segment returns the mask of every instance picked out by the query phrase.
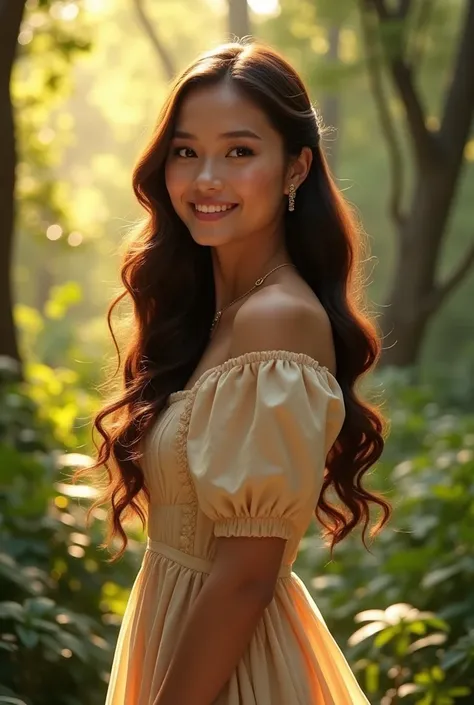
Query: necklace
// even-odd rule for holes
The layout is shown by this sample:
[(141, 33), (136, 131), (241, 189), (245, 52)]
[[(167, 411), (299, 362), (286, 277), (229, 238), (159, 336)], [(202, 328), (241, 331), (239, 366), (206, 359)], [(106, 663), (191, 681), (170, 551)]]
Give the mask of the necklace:
[(228, 304), (216, 312), (211, 325), (210, 336), (213, 333), (219, 322), (224, 311), (231, 307), (235, 303), (244, 298), (254, 291), (256, 288), (260, 287), (269, 276), (274, 272), (283, 267), (288, 266), (296, 266), (291, 263), (284, 263), (274, 268), (270, 271), (264, 276), (256, 280), (253, 286), (247, 291), (243, 294), (233, 300)]

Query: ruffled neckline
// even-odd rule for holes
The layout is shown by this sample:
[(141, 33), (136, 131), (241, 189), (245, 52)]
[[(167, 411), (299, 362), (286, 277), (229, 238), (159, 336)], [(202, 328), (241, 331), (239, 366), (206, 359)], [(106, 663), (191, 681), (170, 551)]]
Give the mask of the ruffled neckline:
[(211, 367), (202, 374), (191, 387), (171, 393), (168, 397), (168, 404), (172, 404), (186, 398), (195, 391), (197, 387), (201, 385), (205, 378), (216, 372), (225, 372), (235, 367), (241, 366), (252, 363), (282, 360), (308, 366), (318, 371), (324, 371), (328, 377), (330, 377), (337, 382), (336, 378), (329, 371), (327, 367), (320, 364), (317, 360), (306, 354), (283, 350), (274, 350), (272, 351), (258, 351), (245, 353), (239, 356), (231, 358), (221, 364)]

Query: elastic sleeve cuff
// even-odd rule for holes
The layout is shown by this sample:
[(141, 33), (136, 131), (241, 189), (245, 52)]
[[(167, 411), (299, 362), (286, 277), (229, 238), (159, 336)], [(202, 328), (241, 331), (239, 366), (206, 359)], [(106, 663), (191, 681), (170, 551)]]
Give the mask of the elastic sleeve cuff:
[(272, 536), (287, 539), (291, 538), (292, 530), (291, 522), (287, 519), (276, 517), (233, 517), (229, 519), (218, 520), (214, 526), (214, 536), (219, 537), (244, 536), (249, 537), (268, 537)]

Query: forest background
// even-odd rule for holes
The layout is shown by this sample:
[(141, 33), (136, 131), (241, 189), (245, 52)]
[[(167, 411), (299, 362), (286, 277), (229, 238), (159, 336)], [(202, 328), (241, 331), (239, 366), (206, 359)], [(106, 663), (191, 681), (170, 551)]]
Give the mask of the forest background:
[(89, 487), (72, 487), (69, 473), (91, 455), (90, 420), (100, 401), (99, 387), (113, 352), (105, 324), (105, 311), (118, 286), (119, 247), (140, 214), (131, 194), (130, 177), (135, 159), (151, 131), (173, 75), (200, 52), (233, 36), (252, 35), (275, 46), (300, 70), (327, 128), (323, 143), (338, 184), (360, 215), (372, 249), (365, 265), (370, 298), (384, 336), (384, 351), (379, 372), (370, 381), (393, 425), (386, 451), (371, 481), (394, 502), (394, 520), (367, 554), (355, 536), (340, 547), (331, 562), (314, 529), (305, 538), (297, 566), (372, 703), (438, 705), (474, 702), (474, 342), (474, 244), (473, 240), (474, 148), (474, 0), (228, 0), (8, 0), (0, 4), (0, 602), (0, 703), (35, 705), (98, 705), (103, 701), (117, 630), (144, 547), (140, 527), (132, 527), (130, 548), (122, 561), (111, 566), (100, 549), (104, 512), (97, 509), (91, 529), (85, 529), (84, 510), (93, 493)]

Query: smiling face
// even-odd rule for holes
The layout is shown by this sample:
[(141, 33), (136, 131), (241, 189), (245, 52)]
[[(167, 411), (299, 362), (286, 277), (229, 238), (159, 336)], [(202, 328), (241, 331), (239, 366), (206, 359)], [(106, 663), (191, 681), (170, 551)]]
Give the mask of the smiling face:
[(173, 207), (195, 241), (201, 245), (220, 246), (254, 237), (274, 236), (282, 230), (285, 195), (288, 191), (286, 180), (286, 162), (282, 138), (269, 122), (264, 112), (226, 81), (216, 86), (193, 89), (183, 101), (178, 117), (166, 164), (166, 184)]

